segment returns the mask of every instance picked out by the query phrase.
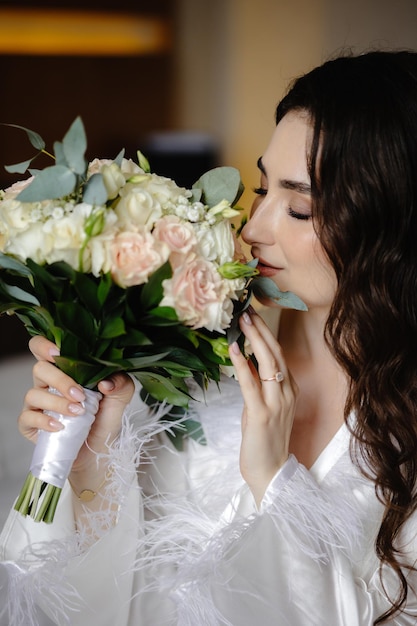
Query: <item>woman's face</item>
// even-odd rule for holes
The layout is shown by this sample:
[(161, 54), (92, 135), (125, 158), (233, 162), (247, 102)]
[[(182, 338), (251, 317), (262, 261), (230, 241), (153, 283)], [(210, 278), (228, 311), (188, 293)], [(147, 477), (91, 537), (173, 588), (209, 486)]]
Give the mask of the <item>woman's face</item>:
[(336, 288), (336, 278), (333, 270), (314, 231), (311, 215), (311, 204), (310, 181), (307, 164), (307, 157), (312, 136), (312, 129), (307, 114), (302, 112), (289, 112), (277, 125), (268, 148), (258, 163), (261, 173), (261, 181), (260, 188), (256, 190), (258, 196), (254, 201), (250, 219), (242, 231), (243, 240), (251, 246), (252, 255), (259, 259), (258, 269), (261, 275), (271, 278), (282, 291), (292, 291), (302, 299), (310, 310), (318, 307), (328, 309), (332, 302)]

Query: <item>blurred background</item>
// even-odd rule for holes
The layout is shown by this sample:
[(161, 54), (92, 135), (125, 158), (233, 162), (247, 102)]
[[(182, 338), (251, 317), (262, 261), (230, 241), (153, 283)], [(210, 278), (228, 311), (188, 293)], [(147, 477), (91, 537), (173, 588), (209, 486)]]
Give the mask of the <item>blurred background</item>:
[[(155, 172), (174, 177), (181, 185), (189, 186), (209, 167), (226, 164), (239, 167), (247, 190), (241, 200), (248, 209), (251, 203), (251, 188), (258, 184), (256, 164), (274, 127), (274, 108), (291, 79), (346, 49), (358, 53), (377, 48), (417, 48), (417, 0), (209, 0), (59, 0), (0, 0), (0, 122), (22, 125), (38, 132), (49, 147), (62, 137), (77, 115), (81, 115), (88, 135), (88, 157), (114, 158), (122, 147), (131, 158), (139, 147), (147, 155)], [(17, 434), (16, 421), (26, 389), (30, 386), (32, 358), (28, 355), (26, 333), (13, 317), (0, 316), (0, 525), (3, 521), (26, 474), (33, 447)], [(3, 166), (30, 158), (34, 151), (23, 132), (0, 125), (0, 189), (18, 178), (7, 174)]]

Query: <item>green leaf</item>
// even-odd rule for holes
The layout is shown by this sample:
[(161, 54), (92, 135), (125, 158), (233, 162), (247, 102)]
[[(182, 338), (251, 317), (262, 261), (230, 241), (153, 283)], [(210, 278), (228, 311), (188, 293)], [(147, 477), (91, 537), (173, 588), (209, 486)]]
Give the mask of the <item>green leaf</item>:
[(108, 201), (108, 196), (106, 188), (103, 180), (103, 176), (98, 172), (90, 177), (85, 185), (83, 193), (83, 201), (89, 204), (94, 205), (103, 205)]
[(146, 310), (156, 308), (163, 296), (162, 280), (169, 279), (172, 275), (172, 269), (168, 260), (164, 265), (163, 265), (151, 275), (147, 283), (144, 283), (141, 294), (141, 302)]
[(82, 306), (76, 302), (56, 302), (57, 325), (61, 327), (81, 340), (85, 343), (85, 350), (88, 351), (89, 347), (94, 345), (97, 332), (95, 321), (93, 316)]
[(7, 172), (12, 173), (17, 173), (22, 174), (26, 172), (34, 158), (39, 155), (34, 155), (36, 156), (30, 159), (13, 165), (5, 165), (4, 167)]
[(31, 130), (19, 125), (13, 124), (2, 124), (9, 127), (17, 128), (24, 131), (27, 135), (29, 140), (33, 147), (41, 151), (45, 148), (45, 143), (41, 136), (37, 133)]
[(120, 167), (121, 167), (122, 163), (125, 153), (125, 149), (123, 148), (118, 154), (114, 160), (115, 163)]
[(149, 355), (145, 354), (134, 356), (128, 358), (129, 366), (130, 371), (148, 368), (158, 365), (158, 361), (166, 357), (170, 352), (162, 352), (160, 353), (153, 353)]
[(58, 165), (62, 165), (68, 167), (68, 164), (64, 153), (63, 146), (62, 142), (56, 141), (55, 141), (53, 145), (55, 158), (56, 160), (55, 164)]
[(13, 298), (22, 303), (36, 305), (34, 306), (39, 306), (40, 304), (39, 300), (31, 294), (15, 286), (5, 284), (1, 285), (5, 292)]
[(113, 283), (110, 272), (106, 274), (101, 276), (98, 286), (97, 292), (97, 296), (100, 306), (103, 306), (108, 296)]
[(125, 326), (124, 322), (122, 318), (112, 318), (107, 321), (101, 328), (100, 333), (100, 337), (109, 339), (118, 337), (126, 333)]
[(242, 194), (244, 189), (239, 172), (236, 168), (230, 167), (219, 167), (209, 171), (202, 175), (198, 181), (193, 185), (193, 189), (201, 189), (204, 203), (211, 207), (215, 206), (223, 200), (227, 200), (232, 205), (236, 203)]
[(78, 175), (85, 175), (87, 164), (84, 156), (87, 148), (87, 140), (83, 123), (79, 115), (74, 121), (65, 135), (62, 142), (63, 151), (69, 168)]
[(272, 300), (281, 306), (298, 310), (307, 311), (307, 307), (303, 301), (300, 298), (290, 291), (282, 292), (272, 280), (266, 277), (255, 277), (251, 282), (249, 288), (257, 298), (266, 298)]
[(100, 378), (103, 368), (83, 361), (78, 358), (74, 358), (61, 356), (54, 357), (55, 362), (59, 369), (70, 376), (79, 384), (90, 388), (93, 383), (96, 384)]
[(146, 391), (154, 398), (159, 401), (187, 408), (189, 403), (190, 398), (187, 394), (180, 390), (168, 379), (157, 374), (142, 372), (134, 372), (135, 377), (138, 379)]
[(31, 272), (28, 268), (26, 264), (14, 257), (9, 256), (2, 253), (0, 253), (0, 268), (11, 270), (18, 273), (19, 275), (26, 276), (30, 276)]
[(33, 202), (64, 197), (72, 193), (76, 185), (76, 175), (69, 169), (62, 165), (55, 165), (46, 168), (40, 172), (28, 186), (19, 193), (17, 199), (22, 202)]

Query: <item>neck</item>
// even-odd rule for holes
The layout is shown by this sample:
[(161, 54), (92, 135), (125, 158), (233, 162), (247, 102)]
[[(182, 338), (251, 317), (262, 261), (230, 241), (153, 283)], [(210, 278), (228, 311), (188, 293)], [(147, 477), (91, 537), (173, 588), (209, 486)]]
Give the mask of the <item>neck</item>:
[(324, 330), (328, 312), (321, 310), (310, 311), (307, 313), (289, 310), (284, 310), (281, 317), (278, 337), (288, 366), (299, 390), (290, 448), (297, 458), (309, 468), (343, 423), (344, 409), (347, 390), (347, 378), (331, 353), (324, 339)]

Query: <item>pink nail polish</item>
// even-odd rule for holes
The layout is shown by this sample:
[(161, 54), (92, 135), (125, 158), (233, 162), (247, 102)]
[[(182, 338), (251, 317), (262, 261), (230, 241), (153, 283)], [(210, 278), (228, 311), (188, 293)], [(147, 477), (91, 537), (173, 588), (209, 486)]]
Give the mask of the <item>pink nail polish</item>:
[(230, 346), (230, 350), (235, 354), (239, 354), (240, 353), (240, 349), (238, 344), (235, 340)]
[(60, 422), (59, 421), (52, 418), (52, 419), (49, 420), (48, 424), (50, 428), (56, 431), (60, 431), (60, 430), (64, 429), (64, 425)]
[(246, 312), (245, 311), (242, 315), (243, 321), (248, 325), (252, 325), (252, 321), (248, 313)]
[(71, 387), (69, 391), (69, 393), (73, 399), (77, 401), (77, 402), (81, 402), (85, 400), (85, 395), (83, 391), (79, 388), (75, 387)]
[(84, 413), (85, 411), (84, 406), (83, 408), (80, 404), (76, 404), (72, 403), (68, 405), (68, 408), (71, 413), (75, 415), (80, 415)]

